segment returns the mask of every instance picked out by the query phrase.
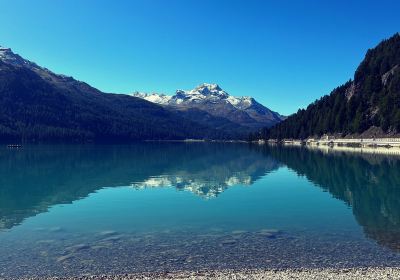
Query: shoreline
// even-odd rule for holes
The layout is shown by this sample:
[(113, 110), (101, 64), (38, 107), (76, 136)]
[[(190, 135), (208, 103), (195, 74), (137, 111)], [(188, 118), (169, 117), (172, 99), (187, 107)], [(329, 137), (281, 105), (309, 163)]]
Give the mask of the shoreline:
[(400, 156), (400, 138), (377, 138), (375, 139), (342, 139), (320, 140), (311, 139), (305, 140), (294, 139), (286, 140), (279, 141), (272, 139), (265, 141), (260, 139), (257, 143), (261, 145), (265, 144), (270, 145), (277, 145), (297, 147), (304, 147), (310, 150), (319, 150), (324, 153), (339, 152), (345, 152), (369, 154), (396, 155)]
[(398, 147), (358, 147), (344, 146), (314, 145), (306, 145), (305, 147), (310, 150), (317, 150), (321, 151), (325, 154), (333, 153), (338, 152), (352, 153), (367, 154), (387, 155), (400, 156), (400, 148)]
[(169, 279), (188, 279), (195, 280), (218, 279), (222, 280), (235, 279), (251, 279), (255, 280), (262, 279), (329, 279), (377, 279), (400, 279), (400, 267), (371, 267), (369, 268), (328, 269), (295, 269), (273, 270), (265, 270), (261, 269), (253, 270), (249, 269), (235, 270), (217, 270), (197, 271), (193, 272), (189, 271), (164, 272), (156, 273), (140, 273), (117, 275), (92, 275), (84, 276), (62, 277), (36, 278), (22, 278), (25, 280), (36, 280), (40, 279), (53, 280), (92, 280), (96, 279), (103, 280), (148, 280), (152, 279), (156, 280)]
[(261, 139), (255, 142), (257, 142), (261, 144), (266, 143), (274, 144), (293, 145), (321, 146), (337, 146), (341, 147), (345, 146), (350, 147), (371, 147), (400, 148), (400, 138), (345, 138), (323, 137), (325, 138), (317, 139), (312, 138), (304, 139), (284, 139), (280, 140), (276, 139), (271, 139), (265, 140)]

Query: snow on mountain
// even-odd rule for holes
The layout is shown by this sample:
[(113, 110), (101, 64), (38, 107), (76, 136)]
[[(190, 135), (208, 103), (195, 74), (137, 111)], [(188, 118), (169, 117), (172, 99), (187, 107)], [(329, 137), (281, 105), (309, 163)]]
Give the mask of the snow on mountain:
[(23, 58), (17, 54), (16, 54), (9, 48), (4, 47), (0, 46), (0, 60), (4, 62), (5, 63), (10, 64), (15, 66), (26, 67), (36, 70), (48, 71), (50, 71), (45, 68), (41, 67), (35, 63), (30, 61)]
[(167, 105), (171, 99), (173, 97), (164, 94), (150, 93), (149, 93), (136, 92), (132, 94), (133, 96), (141, 98), (151, 102), (163, 105)]
[(204, 83), (193, 89), (188, 91), (182, 90), (177, 90), (175, 95), (168, 95), (153, 93), (148, 94), (136, 92), (132, 95), (154, 103), (182, 110), (195, 108), (206, 112), (215, 117), (222, 117), (234, 123), (247, 127), (257, 128), (265, 126), (270, 126), (281, 121), (284, 117), (260, 104), (253, 98), (248, 96), (240, 97), (235, 97), (230, 95), (217, 84), (212, 84)]
[(190, 91), (178, 90), (175, 96), (172, 97), (170, 104), (187, 104), (192, 102), (196, 103), (208, 101), (206, 102), (215, 102), (224, 101), (231, 104), (231, 105), (235, 106), (241, 102), (241, 99), (231, 96), (226, 92), (220, 88), (217, 84), (209, 84), (205, 83)]
[(4, 47), (0, 46), (0, 61), (13, 66), (29, 69), (33, 71), (46, 81), (57, 85), (67, 87), (72, 86), (83, 89), (87, 91), (94, 92), (100, 92), (96, 89), (91, 87), (87, 84), (83, 82), (74, 79), (73, 77), (61, 74), (57, 74), (44, 67), (42, 67), (35, 63), (26, 59), (15, 53), (9, 48)]
[(136, 189), (159, 188), (167, 186), (174, 186), (180, 190), (187, 191), (191, 192), (197, 195), (206, 199), (216, 198), (220, 194), (229, 188), (234, 186), (241, 185), (245, 185), (250, 186), (255, 182), (251, 176), (244, 174), (234, 174), (224, 178), (220, 178), (224, 180), (204, 180), (200, 178), (196, 178), (193, 176), (184, 176), (164, 175), (157, 177), (152, 177), (143, 181), (130, 184), (132, 188)]
[(225, 91), (220, 88), (218, 84), (211, 84), (205, 83), (192, 90), (187, 91), (181, 90), (177, 90), (175, 95), (172, 96), (163, 94), (151, 93), (146, 93), (136, 92), (131, 95), (141, 98), (149, 101), (155, 103), (163, 105), (188, 105), (192, 103), (202, 103), (206, 102), (213, 103), (223, 101), (230, 104), (234, 107), (240, 110), (244, 110), (248, 108), (252, 105), (255, 100), (251, 97), (234, 97), (230, 95)]

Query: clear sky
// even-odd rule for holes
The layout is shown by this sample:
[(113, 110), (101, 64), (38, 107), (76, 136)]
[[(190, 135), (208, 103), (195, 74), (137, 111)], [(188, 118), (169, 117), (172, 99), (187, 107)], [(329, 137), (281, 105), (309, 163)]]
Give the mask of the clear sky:
[(204, 82), (217, 83), (233, 96), (251, 95), (268, 107), (283, 114), (290, 114), (325, 94), (352, 77), (355, 69), (367, 50), (400, 30), (400, 0), (353, 1), (302, 0), (263, 0), (66, 0), (0, 0), (0, 45), (10, 47), (22, 56), (54, 71), (72, 76), (106, 92), (127, 93), (137, 90), (161, 92), (171, 94), (177, 89), (190, 89)]

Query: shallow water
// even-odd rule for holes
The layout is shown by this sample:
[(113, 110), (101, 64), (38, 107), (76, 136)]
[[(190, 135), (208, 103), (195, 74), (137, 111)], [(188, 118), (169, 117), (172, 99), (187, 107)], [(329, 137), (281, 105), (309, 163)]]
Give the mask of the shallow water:
[(132, 145), (27, 146), (22, 149), (9, 149), (0, 146), (0, 277), (80, 275), (84, 274), (234, 268), (357, 267), (362, 266), (397, 266), (400, 259), (400, 158), (391, 156), (336, 153), (326, 154), (301, 148), (257, 146), (245, 144), (189, 143), (144, 143)]

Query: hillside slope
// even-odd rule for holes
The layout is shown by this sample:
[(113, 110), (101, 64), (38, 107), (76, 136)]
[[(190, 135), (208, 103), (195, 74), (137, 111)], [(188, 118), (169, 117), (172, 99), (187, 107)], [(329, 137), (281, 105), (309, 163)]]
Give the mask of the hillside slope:
[(63, 75), (58, 75), (23, 58), (6, 48), (0, 48), (0, 141), (21, 141), (32, 142), (61, 141), (65, 142), (108, 141), (155, 140), (159, 139), (212, 138), (220, 138), (232, 136), (187, 119), (172, 111), (142, 99), (122, 94), (106, 94), (84, 83)]
[(296, 138), (301, 139), (329, 134), (339, 134), (343, 137), (353, 135), (364, 135), (369, 137), (398, 135), (400, 131), (400, 35), (396, 34), (389, 39), (383, 41), (373, 49), (368, 50), (364, 59), (355, 72), (354, 79), (335, 89), (329, 94), (311, 104), (305, 109), (300, 110), (272, 128), (263, 130), (262, 137), (278, 139), (287, 138)]

